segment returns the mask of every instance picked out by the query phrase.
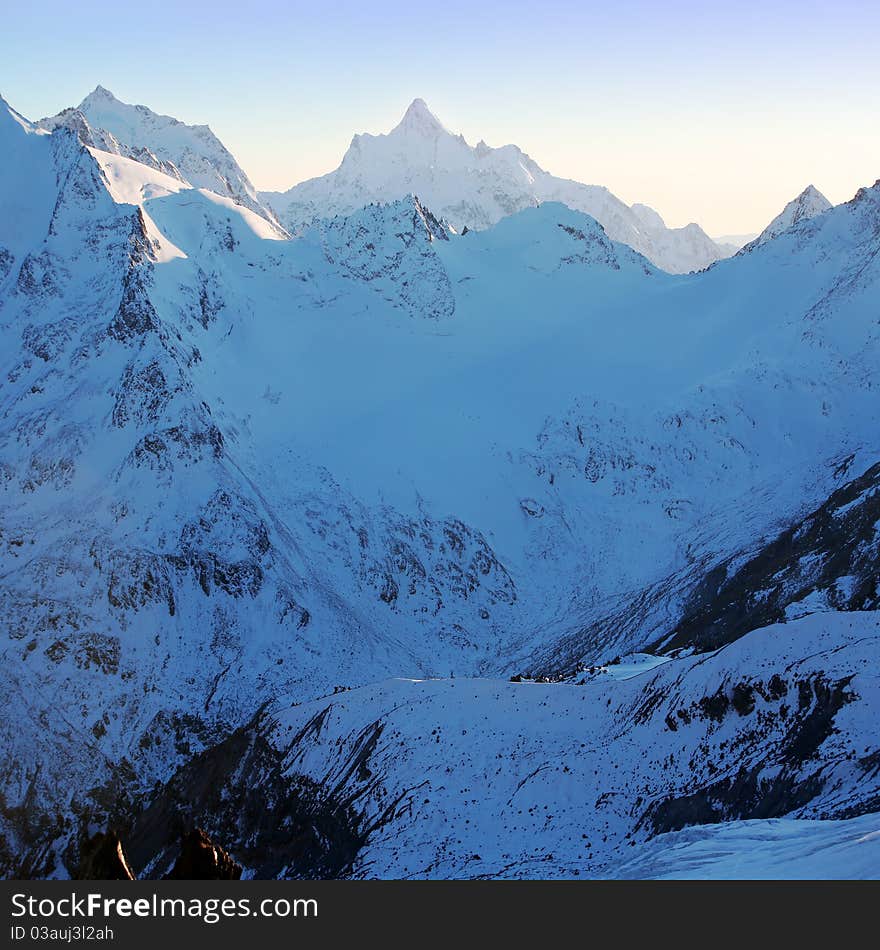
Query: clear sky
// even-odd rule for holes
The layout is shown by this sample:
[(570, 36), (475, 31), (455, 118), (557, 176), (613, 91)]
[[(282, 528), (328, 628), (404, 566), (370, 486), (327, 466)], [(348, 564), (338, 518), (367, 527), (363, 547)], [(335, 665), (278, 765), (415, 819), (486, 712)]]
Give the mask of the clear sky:
[(718, 3), (711, 0), (605, 0), (594, 2), (451, 0), (429, 4), (394, 2), (289, 2), (197, 0), (98, 3), (91, 0), (44, 0), (5, 4), (0, 19), (0, 94), (31, 119), (77, 103), (100, 82), (122, 99), (212, 127), (260, 189), (279, 189), (335, 168), (355, 131), (388, 131), (414, 97), (421, 96), (450, 129), (495, 146), (515, 141), (549, 172), (608, 187), (625, 201), (651, 204), (675, 227), (696, 220), (714, 235), (760, 230), (784, 203), (811, 182), (836, 204), (880, 177), (880, 0), (773, 0)]

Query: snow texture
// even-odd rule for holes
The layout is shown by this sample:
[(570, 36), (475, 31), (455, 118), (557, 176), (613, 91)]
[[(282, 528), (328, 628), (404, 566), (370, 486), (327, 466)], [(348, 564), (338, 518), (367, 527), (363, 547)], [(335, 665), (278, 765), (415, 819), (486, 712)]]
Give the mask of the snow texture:
[[(390, 136), (358, 136), (335, 179), (301, 188), (280, 229), (212, 134), (119, 102), (99, 88), (66, 120), (32, 124), (0, 101), (0, 560), (4, 706), (0, 867), (6, 875), (69, 876), (80, 835), (135, 815), (178, 771), (245, 729), (286, 759), (285, 780), (358, 795), (351, 823), (369, 831), (346, 873), (362, 876), (550, 876), (735, 872), (691, 826), (733, 821), (728, 834), (844, 848), (850, 826), (801, 823), (858, 820), (877, 811), (877, 591), (880, 404), (877, 399), (880, 187), (876, 185), (699, 274), (671, 275), (638, 252), (640, 236), (659, 227), (650, 209), (628, 209), (603, 190), (552, 180), (516, 148), (467, 147), (417, 102)], [(433, 162), (438, 207), (413, 195), (379, 201), (386, 183)], [(383, 724), (364, 769), (346, 772), (374, 723)], [(678, 833), (672, 865), (649, 842)], [(791, 874), (818, 868), (793, 847)], [(762, 870), (786, 873), (771, 845)], [(306, 873), (282, 862), (272, 874)]]

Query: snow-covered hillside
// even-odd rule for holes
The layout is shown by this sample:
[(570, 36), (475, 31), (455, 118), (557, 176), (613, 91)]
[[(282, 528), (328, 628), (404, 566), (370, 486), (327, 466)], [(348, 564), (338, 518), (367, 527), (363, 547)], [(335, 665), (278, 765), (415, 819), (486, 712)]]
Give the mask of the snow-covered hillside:
[(809, 185), (795, 198), (787, 204), (783, 209), (758, 236), (744, 246), (743, 251), (747, 252), (771, 240), (786, 230), (804, 221), (808, 220), (827, 211), (832, 208), (831, 204), (813, 185)]
[(853, 880), (877, 880), (880, 872), (880, 821), (876, 814), (867, 814), (860, 817), (841, 820), (817, 820), (784, 818), (754, 821), (737, 821), (689, 827), (678, 832), (660, 835), (645, 844), (631, 859), (615, 869), (615, 877), (630, 879)]
[(129, 105), (118, 100), (110, 91), (100, 85), (75, 108), (66, 109), (56, 116), (40, 120), (39, 127), (48, 130), (63, 126), (76, 132), (85, 145), (131, 158), (193, 185), (233, 199), (236, 203), (264, 217), (277, 227), (274, 215), (261, 201), (247, 175), (207, 125), (189, 126), (170, 116), (159, 115), (143, 105)]
[[(502, 216), (493, 226), (459, 235), (436, 209), (412, 196), (304, 225), (291, 240), (257, 211), (169, 166), (146, 160), (62, 122), (50, 134), (2, 104), (0, 122), (0, 592), (4, 719), (0, 867), (7, 874), (68, 876), (77, 868), (80, 833), (110, 824), (129, 829), (138, 863), (158, 869), (164, 847), (134, 819), (146, 806), (170, 816), (204, 762), (235, 761), (234, 749), (258, 748), (248, 780), (296, 823), (300, 805), (342, 842), (333, 859), (317, 849), (313, 873), (470, 875), (468, 835), (430, 861), (420, 822), (436, 831), (453, 806), (452, 784), (434, 809), (387, 810), (419, 770), (434, 776), (453, 765), (464, 787), (504, 802), (552, 728), (561, 770), (535, 808), (556, 805), (558, 873), (613, 873), (629, 845), (674, 826), (627, 795), (641, 787), (671, 802), (713, 786), (723, 739), (756, 764), (793, 747), (779, 769), (810, 797), (785, 799), (774, 815), (855, 817), (878, 808), (856, 764), (877, 752), (864, 721), (878, 706), (866, 665), (875, 646), (878, 419), (877, 238), (880, 185), (698, 275), (666, 274), (582, 212), (550, 200)], [(747, 679), (759, 696), (758, 712), (667, 726), (680, 677), (683, 709)], [(389, 715), (381, 781), (361, 795), (359, 766), (341, 782), (337, 757)], [(401, 724), (389, 710), (407, 689), (424, 690), (426, 715)], [(511, 848), (498, 826), (478, 847), (496, 875)], [(275, 840), (272, 861), (239, 855), (253, 873), (283, 873), (293, 860)], [(332, 748), (299, 742), (294, 769), (277, 761), (301, 730), (340, 739)], [(576, 822), (591, 823), (586, 864), (562, 848)], [(516, 850), (516, 874), (543, 874), (541, 843)], [(754, 818), (738, 791), (706, 820)], [(634, 733), (638, 698), (649, 679), (659, 704)], [(455, 723), (456, 744), (441, 753), (429, 730)], [(577, 789), (620, 791), (609, 813)], [(327, 731), (308, 728), (338, 686)], [(767, 686), (772, 672), (788, 676), (789, 702)], [(613, 758), (577, 750), (598, 748), (609, 734), (619, 738)], [(540, 674), (553, 684), (507, 683), (510, 674)], [(813, 722), (802, 745), (789, 730)], [(515, 827), (532, 834), (535, 811)], [(681, 758), (666, 771), (659, 751)]]
[(457, 231), (486, 229), (509, 215), (545, 202), (558, 202), (595, 217), (612, 239), (629, 245), (664, 270), (677, 274), (701, 269), (733, 252), (718, 247), (697, 224), (670, 230), (656, 211), (639, 204), (629, 207), (603, 187), (558, 178), (545, 171), (514, 144), (492, 149), (482, 141), (471, 147), (462, 136), (449, 132), (420, 98), (411, 103), (399, 124), (386, 135), (357, 134), (337, 170), (295, 186), (285, 193), (263, 193), (260, 197), (276, 211), (281, 221), (293, 232), (316, 218), (347, 215), (372, 202), (390, 202), (413, 193), (440, 218), (450, 223)]
[[(749, 836), (766, 839), (787, 831), (789, 852), (822, 834), (836, 842), (866, 838), (856, 867), (807, 865), (816, 876), (875, 875), (880, 815), (852, 819), (877, 804), (880, 788), (874, 722), (880, 687), (876, 663), (880, 642), (878, 614), (818, 615), (780, 627), (760, 629), (714, 655), (677, 659), (633, 678), (591, 681), (581, 686), (507, 682), (488, 679), (394, 680), (325, 697), (259, 717), (236, 746), (213, 750), (173, 779), (130, 833), (139, 864), (147, 856), (139, 848), (160, 811), (168, 828), (182, 806), (218, 840), (226, 840), (250, 875), (295, 877), (313, 873), (325, 861), (337, 861), (337, 872), (356, 878), (553, 878), (633, 876), (692, 876), (699, 848), (678, 843)], [(279, 847), (294, 826), (287, 814), (269, 828), (227, 806), (212, 812), (211, 797), (238, 802), (257, 771), (274, 764), (273, 792), (289, 800), (300, 794), (308, 803), (302, 836), (319, 840), (294, 856)], [(775, 850), (751, 856), (751, 870), (759, 876), (786, 876), (786, 867)], [(151, 874), (162, 872), (177, 842), (172, 832), (153, 844)], [(715, 826), (714, 834), (683, 833), (682, 827)], [(199, 775), (212, 774), (212, 793), (200, 789)], [(733, 821), (729, 833), (716, 826)]]

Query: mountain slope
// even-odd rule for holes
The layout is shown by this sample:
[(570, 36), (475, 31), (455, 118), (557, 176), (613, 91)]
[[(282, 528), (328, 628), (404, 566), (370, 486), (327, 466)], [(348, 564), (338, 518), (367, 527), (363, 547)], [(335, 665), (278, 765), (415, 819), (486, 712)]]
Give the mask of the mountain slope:
[(745, 253), (771, 240), (786, 230), (802, 222), (824, 213), (833, 206), (814, 186), (810, 185), (795, 198), (787, 204), (784, 208), (757, 237), (742, 248), (742, 252)]
[[(505, 216), (491, 228), (459, 236), (412, 196), (308, 225), (291, 241), (236, 201), (126, 156), (81, 144), (79, 131), (61, 126), (48, 135), (5, 107), (0, 114), (0, 250), (0, 558), (4, 703), (16, 712), (0, 729), (3, 757), (2, 871), (65, 877), (76, 869), (80, 832), (141, 811), (172, 778), (198, 771), (202, 754), (227, 760), (230, 747), (261, 748), (252, 778), (270, 799), (285, 788), (277, 743), (254, 716), (292, 702), (313, 706), (336, 687), (359, 687), (335, 734), (369, 737), (378, 683), (391, 676), (467, 678), (533, 671), (567, 673), (560, 656), (587, 667), (665, 639), (676, 630), (689, 596), (720, 563), (763, 580), (761, 551), (788, 526), (810, 523), (797, 554), (822, 551), (823, 522), (805, 518), (880, 458), (877, 400), (878, 186), (736, 258), (689, 277), (663, 273), (584, 214), (550, 201)], [(784, 591), (800, 601), (802, 575), (828, 596), (814, 607), (872, 608), (870, 596), (835, 600), (837, 578), (870, 573), (872, 551), (858, 547), (871, 508), (869, 476), (844, 524), (852, 557), (826, 569), (788, 570)], [(803, 653), (820, 636), (805, 616), (801, 642), (776, 627), (757, 641), (742, 629), (713, 669), (723, 679), (728, 661), (805, 666), (812, 683), (822, 671)], [(863, 658), (848, 632), (854, 613), (829, 624), (829, 639), (841, 646), (828, 693), (837, 704)], [(326, 749), (296, 774), (321, 828), (339, 813), (320, 769)], [(488, 748), (478, 730), (465, 724), (459, 756), (478, 764)], [(518, 726), (534, 760), (542, 711), (522, 709)], [(590, 726), (627, 734), (630, 720), (609, 694), (613, 711)], [(841, 801), (867, 808), (854, 771), (841, 773)], [(844, 769), (836, 754), (817, 763), (802, 755), (790, 768), (808, 784), (825, 761)], [(714, 662), (702, 655), (651, 676), (696, 675)], [(762, 629), (788, 606), (777, 596), (768, 609), (743, 611)], [(453, 716), (448, 684), (439, 687), (435, 719)], [(387, 874), (405, 867), (387, 848), (376, 851)], [(729, 591), (704, 603), (710, 629)], [(681, 774), (673, 795), (699, 793)], [(750, 811), (726, 800), (725, 820)], [(701, 628), (680, 647), (702, 649)], [(594, 763), (597, 784), (613, 780)], [(593, 806), (581, 797), (571, 815)]]
[[(303, 243), (294, 257), (260, 217), (206, 190), (196, 190), (130, 159), (84, 148), (67, 128), (44, 136), (10, 118), (13, 158), (32, 141), (31, 173), (46, 189), (21, 210), (36, 221), (32, 249), (12, 251), (0, 317), (4, 374), (0, 397), (3, 457), (2, 597), (11, 674), (3, 685), (4, 699), (20, 710), (3, 746), (20, 750), (3, 773), (6, 801), (25, 799), (61, 815), (91, 816), (101, 787), (128, 797), (253, 711), (253, 700), (297, 679), (320, 692), (341, 678), (453, 659), (487, 653), (504, 611), (517, 600), (515, 586), (481, 534), (455, 517), (411, 517), (365, 505), (336, 487), (328, 474), (306, 464), (281, 517), (241, 465), (248, 461), (247, 422), (212, 395), (213, 410), (192, 373), (203, 358), (195, 342), (221, 344), (244, 315), (234, 307), (259, 298), (246, 296), (248, 279), (261, 273), (262, 292), (282, 289), (286, 305), (298, 303), (289, 290), (301, 288), (304, 308), (330, 306), (330, 316), (355, 312), (376, 294), (387, 294), (431, 265), (430, 243), (443, 231), (421, 208), (396, 206), (371, 223), (374, 241), (387, 226), (387, 249), (396, 266), (388, 289), (362, 290), (366, 260), (353, 253), (348, 235), (331, 230)], [(33, 874), (64, 865), (30, 829), (4, 821), (4, 856), (28, 854)], [(255, 366), (247, 379), (265, 408), (278, 402)], [(35, 828), (51, 840), (61, 829), (35, 819)], [(15, 226), (0, 233), (4, 248), (22, 237)], [(402, 294), (400, 306), (422, 312), (424, 302)], [(288, 478), (298, 468), (288, 446), (284, 462)], [(436, 647), (425, 652), (422, 631), (429, 631)], [(100, 750), (98, 763), (84, 759), (85, 750)], [(307, 275), (310, 267), (323, 271), (320, 283)]]
[(292, 232), (314, 219), (349, 214), (372, 202), (388, 202), (413, 193), (440, 218), (448, 222), (458, 231), (487, 229), (503, 217), (547, 201), (559, 202), (595, 217), (612, 239), (629, 245), (664, 270), (675, 273), (702, 269), (725, 255), (695, 223), (681, 229), (668, 229), (658, 214), (640, 204), (630, 208), (604, 188), (557, 178), (546, 172), (514, 144), (492, 149), (481, 141), (475, 147), (448, 131), (420, 98), (411, 103), (399, 124), (386, 135), (356, 134), (337, 171), (299, 184), (285, 192), (260, 194)]
[[(257, 718), (235, 742), (201, 756), (197, 767), (179, 772), (130, 831), (136, 867), (161, 875), (177, 843), (173, 830), (184, 813), (227, 845), (251, 877), (338, 876), (360, 878), (555, 878), (627, 876), (637, 855), (653, 863), (672, 832), (696, 824), (722, 836), (721, 826), (749, 821), (753, 837), (771, 834), (781, 816), (793, 823), (812, 819), (816, 829), (856, 820), (863, 836), (877, 834), (880, 788), (873, 714), (878, 698), (878, 614), (814, 616), (782, 627), (761, 629), (709, 657), (679, 659), (625, 680), (593, 680), (582, 686), (512, 683), (495, 680), (394, 680), (278, 709)], [(207, 771), (224, 802), (235, 803), (255, 779), (271, 793), (279, 822), (271, 826), (232, 807), (214, 808), (198, 777)], [(671, 856), (641, 873), (675, 876), (688, 870), (688, 856)], [(294, 826), (308, 844), (292, 854), (283, 844)], [(306, 802), (298, 827), (289, 805), (298, 797)], [(772, 867), (772, 855), (754, 855), (752, 868)], [(815, 869), (819, 876), (849, 876), (838, 866)]]
[(172, 117), (160, 115), (141, 105), (130, 105), (117, 100), (109, 90), (99, 86), (74, 109), (67, 109), (53, 117), (40, 120), (39, 127), (50, 130), (62, 125), (77, 132), (83, 144), (131, 158), (193, 185), (233, 199), (236, 203), (253, 211), (278, 226), (274, 216), (260, 200), (253, 185), (233, 157), (208, 126), (189, 126)]
[(0, 148), (2, 148), (4, 181), (0, 193), (0, 289), (20, 263), (24, 254), (42, 235), (51, 215), (55, 191), (54, 175), (48, 157), (52, 149), (48, 137), (20, 115), (0, 97)]
[(615, 870), (615, 877), (626, 879), (815, 880), (878, 880), (878, 852), (880, 845), (880, 821), (875, 813), (859, 817), (834, 821), (784, 818), (759, 821), (735, 821), (717, 825), (697, 826), (660, 836), (645, 844), (633, 858)]

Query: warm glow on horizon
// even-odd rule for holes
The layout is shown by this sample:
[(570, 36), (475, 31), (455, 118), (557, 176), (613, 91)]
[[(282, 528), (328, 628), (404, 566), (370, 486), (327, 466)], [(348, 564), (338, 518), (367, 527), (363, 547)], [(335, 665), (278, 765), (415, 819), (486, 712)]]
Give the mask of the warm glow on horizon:
[(233, 4), (152, 5), (150, 20), (120, 6), (109, 19), (103, 4), (80, 4), (81, 34), (47, 26), (51, 4), (7, 11), (1, 43), (0, 95), (33, 120), (79, 102), (99, 82), (123, 99), (187, 121), (209, 124), (261, 190), (281, 190), (337, 167), (354, 132), (386, 132), (397, 123), (410, 100), (421, 96), (450, 130), (495, 146), (514, 142), (552, 174), (605, 186), (625, 201), (650, 204), (674, 227), (696, 221), (712, 236), (759, 231), (796, 194), (811, 183), (837, 204), (880, 177), (880, 130), (874, 93), (880, 84), (880, 58), (876, 54), (880, 6), (853, 0), (831, 6), (804, 2), (746, 3), (717, 10), (689, 1), (659, 6), (643, 0), (618, 4), (614, 10), (590, 4), (548, 3), (538, 19), (525, 4), (448, 4), (427, 16), (398, 2), (375, 5), (336, 4), (331, 18), (313, 4), (259, 3), (245, 10)]

